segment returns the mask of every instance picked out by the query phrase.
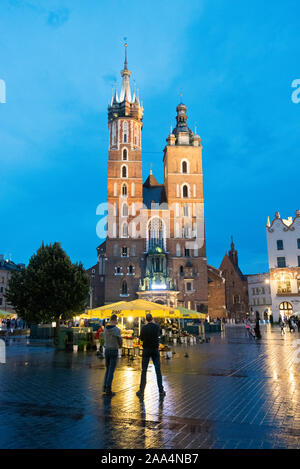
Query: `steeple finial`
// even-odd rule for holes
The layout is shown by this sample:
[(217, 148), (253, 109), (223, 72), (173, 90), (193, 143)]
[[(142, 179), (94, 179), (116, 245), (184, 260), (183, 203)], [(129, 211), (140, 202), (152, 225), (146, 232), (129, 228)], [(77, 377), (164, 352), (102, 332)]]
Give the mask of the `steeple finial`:
[(124, 70), (128, 70), (127, 57), (127, 48), (128, 46), (127, 41), (127, 37), (124, 37), (124, 41), (125, 41), (124, 45), (125, 49), (125, 55)]
[(152, 175), (152, 163), (150, 163), (150, 175)]
[(180, 104), (182, 104), (182, 93), (180, 93)]

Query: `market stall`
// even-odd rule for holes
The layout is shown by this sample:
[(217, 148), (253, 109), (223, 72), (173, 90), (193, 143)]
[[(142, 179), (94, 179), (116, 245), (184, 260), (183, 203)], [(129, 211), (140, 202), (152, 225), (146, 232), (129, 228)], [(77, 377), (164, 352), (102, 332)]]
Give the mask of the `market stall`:
[(168, 319), (177, 319), (180, 313), (178, 309), (140, 299), (129, 302), (123, 301), (86, 311), (90, 318), (109, 319), (112, 314), (116, 314), (121, 321), (119, 322), (118, 327), (120, 327), (123, 340), (123, 354), (130, 355), (139, 355), (142, 348), (142, 345), (139, 339), (142, 322), (145, 322), (145, 317), (147, 313), (151, 313), (153, 317), (157, 319), (162, 323)]
[(160, 349), (163, 357), (171, 354), (170, 345), (183, 344), (191, 345), (196, 343), (196, 335), (183, 330), (184, 320), (205, 320), (206, 316), (205, 314), (183, 308), (174, 308), (144, 300), (139, 299), (130, 302), (122, 301), (86, 311), (85, 316), (88, 315), (92, 319), (108, 320), (112, 314), (116, 314), (120, 320), (118, 326), (120, 327), (123, 340), (123, 348), (122, 353), (126, 355), (139, 355), (142, 348), (142, 345), (139, 339), (142, 322), (145, 323), (145, 317), (147, 313), (151, 313), (154, 318), (159, 322), (162, 329), (162, 333)]

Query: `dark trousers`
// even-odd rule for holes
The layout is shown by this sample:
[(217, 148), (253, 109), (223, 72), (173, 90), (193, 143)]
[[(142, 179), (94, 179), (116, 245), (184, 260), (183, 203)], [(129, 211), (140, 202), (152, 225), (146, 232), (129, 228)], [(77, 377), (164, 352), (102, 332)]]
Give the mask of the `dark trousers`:
[(117, 364), (118, 354), (118, 350), (116, 349), (105, 349), (105, 356), (106, 370), (104, 382), (104, 386), (107, 388), (111, 389), (113, 378), (114, 372)]
[(146, 384), (146, 378), (147, 370), (149, 363), (151, 357), (152, 360), (155, 368), (159, 392), (163, 392), (162, 376), (160, 366), (160, 355), (158, 349), (145, 349), (143, 350), (142, 361), (142, 369), (140, 386), (140, 390), (143, 392), (145, 388)]

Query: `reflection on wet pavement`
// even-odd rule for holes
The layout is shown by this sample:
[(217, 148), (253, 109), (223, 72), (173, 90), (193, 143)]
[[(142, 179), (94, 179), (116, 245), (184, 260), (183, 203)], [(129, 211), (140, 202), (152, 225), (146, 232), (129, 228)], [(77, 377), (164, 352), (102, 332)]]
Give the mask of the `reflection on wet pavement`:
[(222, 335), (212, 335), (211, 342), (192, 346), (178, 346), (173, 349), (176, 353), (171, 360), (162, 359), (162, 368), (167, 396), (161, 401), (158, 394), (153, 364), (149, 368), (144, 401), (140, 401), (135, 394), (139, 386), (141, 359), (120, 358), (113, 385), (116, 395), (111, 399), (101, 396), (105, 370), (104, 362), (93, 353), (73, 353), (59, 352), (45, 344), (28, 342), (24, 339), (12, 340), (7, 348), (7, 363), (0, 366), (0, 448), (9, 448), (300, 448), (300, 413), (299, 388), (300, 364), (295, 362), (295, 340), (300, 338), (298, 333), (281, 337), (278, 327), (265, 326), (262, 340), (258, 342), (246, 337), (243, 327), (228, 327)]

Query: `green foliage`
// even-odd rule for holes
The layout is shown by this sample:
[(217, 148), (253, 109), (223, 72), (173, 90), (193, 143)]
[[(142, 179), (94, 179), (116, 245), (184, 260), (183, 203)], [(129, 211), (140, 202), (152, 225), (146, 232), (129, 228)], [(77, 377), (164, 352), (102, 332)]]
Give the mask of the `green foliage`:
[(38, 250), (31, 258), (27, 268), (20, 271), (13, 272), (6, 297), (9, 302), (13, 304), (19, 316), (29, 323), (59, 321), (59, 319), (68, 320), (76, 313), (82, 312), (85, 308), (89, 290), (89, 279), (81, 263), (72, 264), (70, 259), (61, 247), (60, 242), (48, 245), (42, 245)]

